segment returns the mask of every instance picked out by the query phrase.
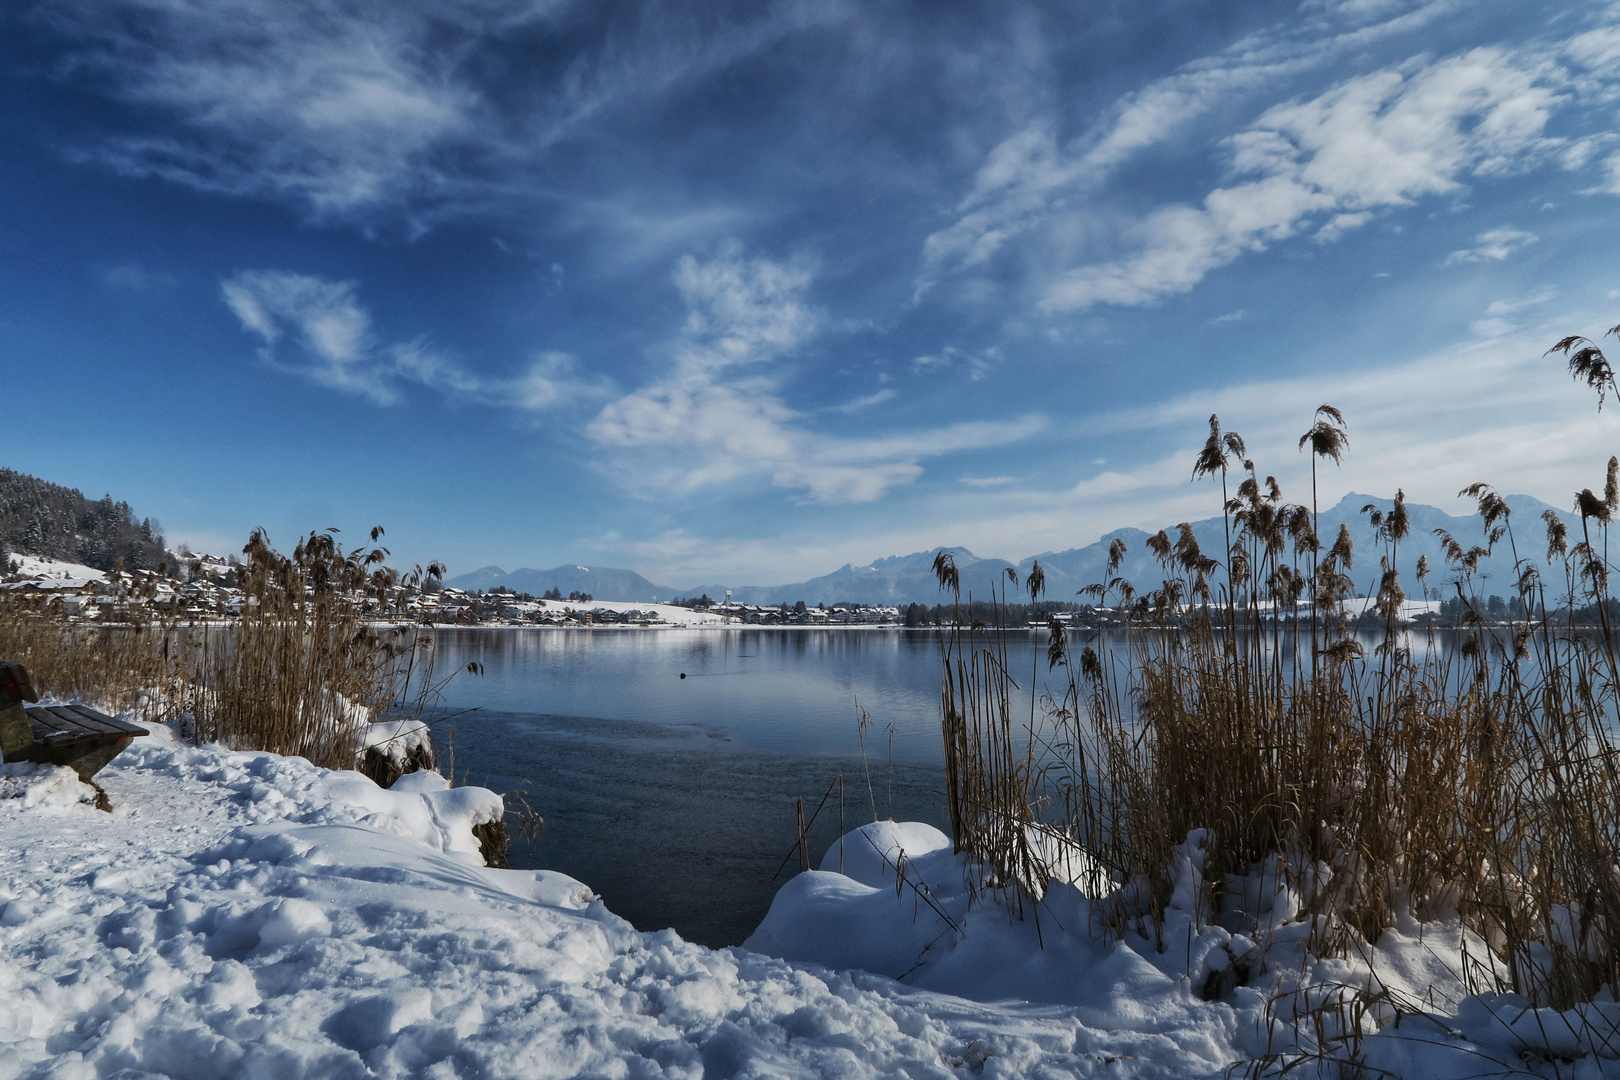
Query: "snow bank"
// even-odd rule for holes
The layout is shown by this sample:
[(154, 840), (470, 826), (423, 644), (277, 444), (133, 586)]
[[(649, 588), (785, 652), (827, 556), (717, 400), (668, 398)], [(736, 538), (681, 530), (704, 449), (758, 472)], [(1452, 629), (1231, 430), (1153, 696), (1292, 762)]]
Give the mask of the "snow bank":
[[(1138, 921), (1106, 940), (1099, 921), (1121, 894), (1090, 898), (1078, 884), (1058, 882), (1020, 914), (928, 825), (879, 822), (846, 835), (814, 871), (790, 879), (745, 950), (706, 950), (668, 931), (643, 935), (607, 910), (586, 885), (557, 873), (484, 867), (470, 829), (500, 812), (496, 796), (417, 771), (384, 791), (358, 773), (320, 770), (299, 759), (184, 745), (157, 726), (98, 775), (114, 811), (95, 811), (58, 770), (12, 764), (0, 779), (0, 1079), (99, 1076), (212, 1078), (873, 1076), (944, 1077), (1217, 1077), (1236, 1062), (1279, 1053), (1278, 1066), (1305, 1063), (1318, 1048), (1342, 1055), (1339, 1023), (1361, 1025), (1364, 1074), (1410, 1077), (1620, 1075), (1620, 1058), (1591, 1056), (1594, 1031), (1614, 1031), (1620, 1007), (1606, 1000), (1563, 1014), (1506, 994), (1468, 996), (1457, 978), (1464, 947), (1483, 955), (1455, 920), (1420, 924), (1405, 916), (1371, 948), (1324, 960), (1307, 952), (1312, 927), (1282, 873), (1234, 881), (1214, 924), (1202, 883), (1202, 835), (1179, 848), (1162, 950)], [(1326, 1004), (1323, 1026), (1291, 1023), (1305, 1008)], [(1075, 882), (1096, 868), (1070, 851)]]
[(74, 770), (61, 765), (26, 762), (0, 763), (0, 800), (16, 800), (21, 808), (45, 807), (59, 809), (84, 805), (94, 806), (96, 795), (94, 788), (80, 780)]
[[(1349, 948), (1341, 958), (1311, 955), (1312, 931), (1324, 928), (1316, 917), (1301, 914), (1298, 897), (1276, 871), (1231, 883), (1232, 895), (1213, 905), (1203, 882), (1201, 830), (1176, 851), (1161, 947), (1140, 917), (1112, 939), (1101, 933), (1104, 919), (1132, 906), (1126, 892), (1090, 899), (1081, 886), (1095, 870), (1083, 856), (1068, 859), (1073, 883), (1053, 882), (1040, 904), (1023, 899), (1021, 912), (1004, 893), (987, 888), (978, 868), (953, 852), (948, 837), (925, 825), (877, 821), (850, 833), (830, 849), (819, 870), (795, 876), (779, 891), (765, 920), (743, 947), (783, 958), (892, 976), (909, 985), (986, 1002), (1015, 999), (1064, 1007), (1084, 1024), (1110, 1027), (1121, 1042), (1134, 1036), (1151, 1057), (1180, 1054), (1186, 1075), (1218, 1071), (1230, 1063), (1277, 1054), (1278, 1066), (1306, 1063), (1318, 1052), (1343, 1061), (1354, 1051), (1369, 1072), (1401, 1077), (1471, 1076), (1525, 1071), (1525, 1062), (1581, 1058), (1583, 1075), (1620, 1075), (1620, 1006), (1607, 1000), (1566, 1012), (1535, 1008), (1516, 994), (1471, 995), (1461, 979), (1466, 957), (1481, 958), (1487, 949), (1454, 918), (1422, 924), (1405, 915), (1370, 948)], [(1353, 1024), (1365, 1034), (1357, 1050), (1347, 1036)], [(1224, 927), (1206, 917), (1212, 909), (1222, 911)]]
[(498, 794), (479, 787), (450, 788), (448, 781), (437, 773), (424, 771), (405, 775), (386, 791), (360, 772), (320, 770), (301, 759), (260, 752), (233, 752), (217, 746), (193, 747), (174, 741), (160, 747), (143, 745), (144, 741), (133, 744), (114, 763), (182, 781), (215, 785), (246, 803), (246, 820), (254, 822), (330, 823), (355, 824), (416, 842), (432, 850), (482, 864), (472, 827), (500, 819), (505, 810)]
[(710, 951), (666, 932), (642, 935), (607, 910), (585, 885), (557, 873), (490, 869), (468, 849), (466, 824), (495, 809), (488, 793), (447, 787), (435, 774), (415, 772), (385, 792), (356, 774), (323, 771), (298, 759), (183, 745), (160, 727), (98, 774), (114, 812), (0, 798), (0, 1078), (121, 1076), (207, 1078), (511, 1077), (956, 1076), (1178, 1076), (1209, 1070), (1166, 1038), (1105, 1030), (1074, 1013), (1010, 1004), (990, 1006), (913, 989), (874, 975), (803, 967), (739, 950)]
[(15, 574), (23, 579), (72, 579), (82, 581), (99, 581), (105, 578), (105, 572), (81, 564), (18, 553), (0, 553), (0, 572), (4, 572), (7, 564), (16, 567)]

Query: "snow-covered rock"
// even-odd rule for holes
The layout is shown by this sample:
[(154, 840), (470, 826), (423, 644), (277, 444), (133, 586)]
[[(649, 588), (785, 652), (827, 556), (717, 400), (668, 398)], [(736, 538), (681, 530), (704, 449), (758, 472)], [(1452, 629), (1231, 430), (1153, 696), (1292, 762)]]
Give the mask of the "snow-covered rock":
[(419, 720), (386, 721), (370, 722), (369, 718), (360, 728), (362, 741), (361, 752), (373, 750), (385, 757), (398, 768), (403, 769), (415, 750), (425, 749), (430, 755), (432, 751), (431, 735), (427, 724)]

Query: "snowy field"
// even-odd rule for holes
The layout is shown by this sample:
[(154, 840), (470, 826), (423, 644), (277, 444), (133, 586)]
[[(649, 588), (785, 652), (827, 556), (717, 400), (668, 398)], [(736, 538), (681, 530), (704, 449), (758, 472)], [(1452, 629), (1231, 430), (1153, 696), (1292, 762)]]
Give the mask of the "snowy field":
[[(1053, 884), (1036, 918), (1013, 919), (989, 892), (971, 912), (964, 883), (973, 877), (938, 831), (920, 825), (867, 825), (830, 850), (821, 870), (792, 878), (746, 949), (706, 950), (667, 931), (644, 935), (604, 908), (585, 885), (556, 873), (483, 867), (470, 827), (498, 813), (498, 799), (481, 788), (448, 789), (436, 774), (411, 774), (387, 792), (355, 773), (320, 771), (299, 759), (185, 746), (157, 727), (98, 776), (113, 812), (93, 809), (93, 793), (65, 770), (19, 763), (0, 772), (0, 1078), (136, 1078), (829, 1076), (1156, 1077), (1221, 1075), (1232, 1062), (1297, 1045), (1285, 1018), (1293, 1003), (1345, 986), (1367, 990), (1365, 1062), (1398, 1077), (1617, 1076), (1620, 1062), (1588, 1055), (1568, 1015), (1528, 1010), (1514, 997), (1465, 998), (1454, 980), (1461, 934), (1455, 923), (1402, 924), (1366, 956), (1314, 961), (1300, 949), (1309, 926), (1276, 878), (1253, 881), (1245, 902), (1262, 915), (1246, 935), (1198, 919), (1196, 836), (1181, 853), (1165, 951), (1138, 935), (1107, 945), (1095, 934), (1093, 902), (1075, 885)], [(1613, 1024), (1612, 1003), (1587, 1012)], [(1252, 964), (1250, 983), (1228, 975)]]
[(98, 581), (105, 579), (105, 572), (84, 565), (23, 554), (6, 554), (0, 551), (0, 563), (15, 568), (10, 571), (26, 579)]
[[(721, 627), (740, 624), (740, 620), (728, 619), (721, 615), (675, 605), (630, 601), (605, 601), (593, 599), (589, 601), (535, 601), (519, 602), (512, 605), (524, 611), (542, 611), (555, 614), (570, 611), (581, 613), (593, 611), (621, 613), (627, 611), (655, 613), (663, 625), (682, 627)], [(443, 624), (445, 628), (466, 629), (462, 624)], [(623, 624), (614, 624), (597, 629), (623, 628)]]

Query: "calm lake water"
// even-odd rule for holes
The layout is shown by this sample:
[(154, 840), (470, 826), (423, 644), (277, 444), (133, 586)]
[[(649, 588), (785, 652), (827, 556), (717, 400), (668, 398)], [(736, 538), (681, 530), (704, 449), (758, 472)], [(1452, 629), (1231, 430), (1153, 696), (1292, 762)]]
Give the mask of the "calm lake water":
[[(435, 732), (442, 751), (453, 726), (454, 768), (465, 781), (505, 792), (519, 787), (547, 824), (535, 842), (512, 841), (512, 865), (557, 870), (582, 880), (641, 930), (673, 927), (687, 939), (715, 946), (740, 943), (762, 919), (777, 888), (798, 869), (797, 854), (776, 874), (797, 840), (796, 798), (803, 796), (808, 819), (831, 784), (835, 787), (810, 832), (814, 863), (839, 835), (840, 800), (835, 778), (843, 774), (842, 815), (847, 829), (880, 815), (946, 826), (938, 717), (940, 662), (938, 633), (924, 630), (824, 629), (558, 631), (508, 630), (439, 631), (441, 671), (479, 660), (484, 676), (458, 675), (445, 691), (449, 708), (479, 710), (449, 721)], [(1045, 634), (1012, 634), (1013, 670), (1028, 671)], [(871, 716), (863, 765), (856, 701)]]

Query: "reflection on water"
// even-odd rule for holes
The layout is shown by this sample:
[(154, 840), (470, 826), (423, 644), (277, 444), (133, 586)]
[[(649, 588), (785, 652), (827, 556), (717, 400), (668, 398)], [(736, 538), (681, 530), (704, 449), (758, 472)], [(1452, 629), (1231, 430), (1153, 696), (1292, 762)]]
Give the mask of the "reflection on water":
[[(548, 824), (536, 841), (512, 843), (512, 865), (560, 870), (589, 884), (617, 912), (645, 931), (672, 926), (689, 939), (712, 945), (740, 944), (764, 915), (776, 889), (800, 867), (796, 856), (772, 879), (797, 840), (796, 798), (804, 796), (807, 819), (840, 772), (844, 778), (842, 801), (836, 788), (808, 833), (815, 862), (838, 836), (840, 812), (848, 829), (877, 814), (945, 826), (937, 713), (940, 672), (938, 638), (933, 632), (897, 630), (572, 631), (476, 630), (439, 632), (441, 672), (478, 660), (484, 676), (458, 675), (446, 690), (449, 708), (480, 710), (454, 719), (454, 768), (465, 781), (506, 792), (520, 786)], [(863, 760), (856, 720), (856, 700), (872, 716)]]
[[(878, 760), (888, 757), (888, 725), (893, 725), (893, 752), (896, 762), (938, 763), (941, 759), (938, 713), (940, 662), (938, 632), (921, 630), (805, 630), (799, 629), (558, 631), (510, 630), (438, 631), (442, 671), (475, 659), (485, 665), (483, 678), (457, 676), (446, 695), (453, 708), (480, 707), (504, 712), (631, 721), (659, 725), (693, 724), (714, 727), (742, 747), (795, 755), (859, 756), (855, 701), (873, 717), (867, 748)], [(1028, 671), (1034, 648), (1031, 634), (1011, 636), (1022, 658), (1014, 669)]]

